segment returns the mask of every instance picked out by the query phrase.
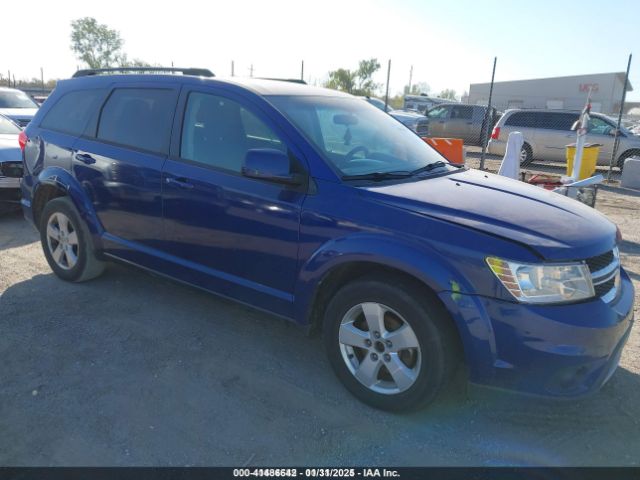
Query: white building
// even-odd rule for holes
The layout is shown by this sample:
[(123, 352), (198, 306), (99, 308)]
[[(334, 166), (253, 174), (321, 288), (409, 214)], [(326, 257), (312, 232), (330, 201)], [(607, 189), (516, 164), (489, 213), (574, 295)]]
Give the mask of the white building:
[[(513, 81), (495, 82), (492, 97), (492, 103), (495, 108), (503, 111), (510, 108), (540, 108), (581, 110), (584, 105), (590, 88), (592, 92), (592, 110), (605, 113), (615, 113), (619, 110), (625, 78), (625, 72), (582, 75)], [(489, 97), (490, 83), (470, 84), (468, 103), (487, 105)], [(633, 91), (630, 82), (627, 87), (627, 91)]]

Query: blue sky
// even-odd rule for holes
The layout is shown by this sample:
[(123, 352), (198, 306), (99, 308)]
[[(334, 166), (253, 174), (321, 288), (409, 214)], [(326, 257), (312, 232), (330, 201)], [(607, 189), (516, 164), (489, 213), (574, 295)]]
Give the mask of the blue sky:
[[(305, 79), (313, 83), (325, 81), (328, 71), (340, 67), (354, 68), (359, 59), (377, 57), (383, 66), (375, 79), (382, 84), (385, 80), (387, 59), (392, 59), (391, 92), (396, 93), (408, 82), (410, 66), (414, 67), (413, 82), (427, 81), (433, 94), (450, 87), (461, 93), (472, 83), (489, 81), (493, 56), (498, 56), (496, 81), (625, 70), (628, 55), (638, 44), (638, 23), (640, 19), (640, 1), (506, 1), (324, 0), (320, 3), (297, 0), (238, 0), (216, 1), (181, 0), (179, 4), (158, 2), (67, 0), (50, 1), (31, 0), (28, 21), (3, 22), (3, 38), (20, 38), (20, 46), (0, 51), (0, 72), (13, 71), (18, 78), (38, 76), (42, 65), (46, 77), (68, 77), (79, 65), (69, 48), (69, 23), (74, 18), (92, 16), (121, 32), (129, 57), (139, 57), (154, 63), (209, 67), (219, 75), (229, 75), (231, 60), (235, 61), (237, 75), (248, 75), (251, 64), (257, 76), (297, 77), (300, 72), (300, 60), (305, 59)], [(629, 99), (640, 101), (640, 50), (632, 67), (630, 79), (637, 91), (630, 93)], [(8, 19), (25, 18), (24, 7), (17, 2), (10, 2), (3, 7)]]

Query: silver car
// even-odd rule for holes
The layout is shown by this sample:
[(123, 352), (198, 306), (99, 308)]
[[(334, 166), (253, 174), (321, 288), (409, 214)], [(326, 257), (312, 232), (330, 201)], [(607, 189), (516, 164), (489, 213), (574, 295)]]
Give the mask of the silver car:
[[(520, 157), (521, 165), (527, 165), (534, 159), (539, 160), (566, 162), (566, 145), (576, 142), (576, 132), (571, 128), (578, 119), (580, 112), (574, 111), (550, 110), (532, 110), (512, 109), (506, 111), (494, 127), (488, 146), (489, 154), (504, 155), (509, 132), (518, 131), (524, 135), (524, 143)], [(603, 166), (609, 165), (613, 150), (616, 127), (615, 120), (601, 113), (591, 113), (586, 142), (601, 144), (599, 157), (597, 163)], [(619, 144), (614, 165), (622, 168), (624, 160), (634, 155), (640, 155), (640, 137), (622, 127), (619, 136)]]
[(39, 107), (37, 103), (27, 94), (21, 90), (4, 87), (0, 87), (0, 114), (4, 115), (23, 128), (29, 123), (36, 113)]

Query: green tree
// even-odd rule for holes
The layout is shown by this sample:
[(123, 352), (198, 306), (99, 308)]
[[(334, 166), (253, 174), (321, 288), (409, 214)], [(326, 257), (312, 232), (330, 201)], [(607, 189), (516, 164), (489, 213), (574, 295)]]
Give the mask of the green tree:
[(98, 23), (95, 18), (85, 17), (71, 21), (71, 49), (76, 55), (78, 59), (86, 63), (89, 68), (106, 68), (115, 66), (119, 63), (123, 55), (122, 51), (123, 41), (118, 31), (111, 29), (106, 25)]
[(325, 84), (326, 87), (347, 92), (356, 95), (373, 95), (375, 91), (380, 86), (373, 81), (373, 75), (379, 70), (380, 65), (377, 59), (373, 58), (368, 60), (361, 60), (357, 70), (353, 71), (348, 69), (340, 68), (334, 71), (329, 71), (329, 79)]
[(412, 85), (410, 89), (408, 85), (405, 85), (404, 90), (405, 95), (409, 94), (413, 95), (428, 94), (430, 91), (430, 86), (425, 82), (419, 82)]
[(336, 70), (329, 72), (329, 79), (325, 86), (332, 89), (339, 90), (350, 93), (352, 93), (355, 86), (355, 73), (347, 69), (340, 68)]
[(438, 96), (440, 98), (452, 100), (456, 100), (456, 91), (452, 89), (443, 89)]

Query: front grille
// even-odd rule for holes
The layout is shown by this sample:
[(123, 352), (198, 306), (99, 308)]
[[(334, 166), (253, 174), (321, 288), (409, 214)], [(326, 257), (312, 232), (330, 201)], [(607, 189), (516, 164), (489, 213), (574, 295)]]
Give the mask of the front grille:
[(617, 288), (620, 272), (620, 265), (618, 249), (617, 247), (612, 250), (600, 255), (586, 259), (585, 262), (589, 269), (592, 276), (592, 280), (596, 296), (607, 302), (613, 301), (617, 295)]
[(586, 262), (589, 268), (592, 273), (602, 269), (610, 264), (614, 261), (614, 254), (612, 250), (603, 254), (587, 259)]

